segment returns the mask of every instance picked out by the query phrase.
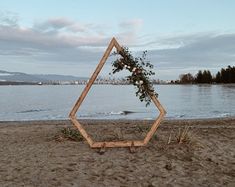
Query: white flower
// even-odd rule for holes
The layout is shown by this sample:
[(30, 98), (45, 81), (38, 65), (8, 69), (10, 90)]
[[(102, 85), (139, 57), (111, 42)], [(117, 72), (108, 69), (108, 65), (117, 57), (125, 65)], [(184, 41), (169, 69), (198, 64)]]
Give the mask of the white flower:
[(136, 70), (135, 66), (132, 70), (132, 72), (135, 72)]
[(128, 69), (130, 69), (130, 66), (127, 66)]
[(139, 83), (140, 82), (136, 81), (135, 84), (138, 85)]
[(127, 65), (124, 65), (124, 68), (127, 68)]
[(142, 79), (141, 81), (140, 79), (139, 84), (142, 85), (143, 83)]

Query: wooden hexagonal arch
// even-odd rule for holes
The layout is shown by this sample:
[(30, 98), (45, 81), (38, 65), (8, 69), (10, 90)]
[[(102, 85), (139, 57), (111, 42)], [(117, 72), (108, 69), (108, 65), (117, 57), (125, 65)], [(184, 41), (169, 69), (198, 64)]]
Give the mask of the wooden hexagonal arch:
[(124, 147), (141, 146), (145, 146), (149, 141), (156, 131), (160, 123), (163, 119), (166, 113), (166, 112), (155, 95), (150, 95), (151, 99), (157, 108), (160, 112), (160, 113), (154, 122), (151, 128), (143, 140), (139, 140), (117, 141), (109, 141), (97, 142), (93, 141), (86, 131), (76, 118), (76, 114), (83, 101), (90, 89), (97, 77), (102, 68), (114, 47), (116, 48), (117, 52), (121, 52), (122, 48), (118, 43), (115, 38), (112, 38), (112, 39), (109, 45), (99, 63), (80, 96), (71, 111), (69, 115), (71, 122), (77, 127), (81, 134), (85, 139), (87, 141), (91, 148), (115, 147)]

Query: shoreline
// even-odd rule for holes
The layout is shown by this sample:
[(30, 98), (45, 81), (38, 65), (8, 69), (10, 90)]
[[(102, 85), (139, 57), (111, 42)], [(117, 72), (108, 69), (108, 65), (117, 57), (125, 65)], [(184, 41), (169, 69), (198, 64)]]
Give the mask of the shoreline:
[[(52, 84), (46, 83), (38, 84), (39, 82), (8, 82), (0, 81), (0, 86), (67, 86), (76, 85), (74, 86), (81, 85), (86, 85), (86, 83), (84, 84), (62, 84), (56, 83)], [(197, 85), (201, 86), (206, 85), (235, 85), (235, 83), (155, 83), (152, 85), (186, 85), (184, 86), (191, 85)], [(132, 85), (131, 83), (129, 84), (117, 84), (107, 83), (101, 84), (95, 83), (92, 85), (100, 85), (98, 86), (106, 85), (121, 86)]]
[[(4, 121), (0, 121), (0, 126), (3, 124), (17, 125), (18, 124), (31, 124), (38, 123), (47, 124), (51, 123), (54, 124), (58, 123), (59, 124), (70, 123), (70, 119), (54, 119), (50, 120), (50, 119), (48, 120), (20, 120)], [(204, 122), (222, 121), (231, 120), (235, 120), (235, 116), (230, 116), (232, 117), (226, 117), (210, 118), (206, 118), (180, 119), (175, 119), (164, 118), (161, 123), (176, 122)], [(156, 120), (150, 119), (109, 119), (83, 119), (77, 118), (79, 121), (84, 122), (92, 122), (97, 123), (104, 122), (108, 122), (112, 121), (117, 122), (153, 122)], [(160, 125), (161, 127), (161, 124)]]

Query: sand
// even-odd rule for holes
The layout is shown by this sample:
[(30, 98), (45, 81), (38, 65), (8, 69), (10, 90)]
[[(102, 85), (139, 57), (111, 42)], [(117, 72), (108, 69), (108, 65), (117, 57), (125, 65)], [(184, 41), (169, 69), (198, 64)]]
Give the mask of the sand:
[[(77, 142), (66, 139), (57, 139), (62, 135), (60, 131), (65, 127), (73, 127), (69, 121), (43, 121), (21, 122), (0, 122), (0, 186), (3, 187), (7, 186), (12, 187), (17, 186), (39, 186), (43, 187), (52, 186), (114, 186), (221, 186), (235, 186), (235, 119), (228, 119), (192, 120), (165, 120), (161, 125), (153, 138), (146, 147), (137, 148), (135, 153), (130, 153), (129, 148), (108, 148), (104, 154), (99, 154), (99, 150), (91, 149), (86, 142), (82, 141)], [(133, 139), (143, 138), (152, 121), (139, 121), (115, 120), (111, 121), (99, 120), (83, 120), (82, 122), (87, 130), (95, 140)], [(189, 139), (185, 142), (179, 144), (176, 137), (180, 128), (182, 130), (185, 126), (189, 126)], [(168, 140), (171, 133), (171, 141)]]

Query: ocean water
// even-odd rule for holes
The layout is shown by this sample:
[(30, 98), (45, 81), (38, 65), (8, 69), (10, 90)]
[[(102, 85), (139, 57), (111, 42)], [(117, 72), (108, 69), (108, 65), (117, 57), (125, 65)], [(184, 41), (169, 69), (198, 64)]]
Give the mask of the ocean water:
[[(68, 114), (83, 90), (84, 85), (64, 85), (46, 86), (0, 86), (0, 121), (29, 120), (43, 120), (68, 119)], [(159, 100), (166, 110), (167, 112), (166, 118), (175, 119), (188, 119), (207, 118), (230, 117), (235, 117), (235, 85), (155, 85), (155, 89), (159, 96)], [(148, 107), (145, 107), (145, 104), (140, 102), (135, 95), (135, 88), (131, 85), (93, 85), (91, 89), (77, 113), (77, 118), (112, 119), (155, 119), (158, 114), (156, 107), (152, 104)]]

